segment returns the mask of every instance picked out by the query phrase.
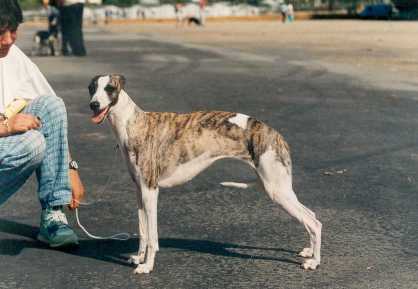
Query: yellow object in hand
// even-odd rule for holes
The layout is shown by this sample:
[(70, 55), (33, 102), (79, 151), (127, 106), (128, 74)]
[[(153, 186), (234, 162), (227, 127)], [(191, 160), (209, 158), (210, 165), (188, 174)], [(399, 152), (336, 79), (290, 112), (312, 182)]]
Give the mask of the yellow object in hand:
[(9, 118), (19, 113), (26, 107), (27, 103), (27, 102), (25, 99), (21, 98), (15, 98), (10, 104), (9, 103), (5, 109), (4, 115), (8, 118)]

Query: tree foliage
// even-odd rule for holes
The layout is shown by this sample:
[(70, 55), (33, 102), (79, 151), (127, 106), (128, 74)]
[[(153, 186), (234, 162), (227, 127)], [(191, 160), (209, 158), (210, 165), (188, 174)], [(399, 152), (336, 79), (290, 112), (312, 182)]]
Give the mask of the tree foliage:
[(394, 0), (393, 2), (399, 10), (405, 10), (418, 9), (418, 0)]
[(41, 6), (42, 2), (41, 0), (19, 0), (20, 6), (21, 4), (22, 9), (30, 9)]

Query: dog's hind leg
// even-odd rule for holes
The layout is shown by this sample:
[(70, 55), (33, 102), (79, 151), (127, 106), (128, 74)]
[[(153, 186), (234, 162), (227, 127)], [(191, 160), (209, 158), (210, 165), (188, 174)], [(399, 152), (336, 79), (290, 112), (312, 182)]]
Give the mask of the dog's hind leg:
[(310, 237), (310, 247), (303, 249), (300, 255), (313, 258), (306, 259), (302, 265), (303, 268), (307, 270), (314, 270), (319, 266), (320, 262), (321, 234), (322, 225), (316, 218), (314, 213), (299, 202), (292, 188), (291, 166), (287, 167), (277, 158), (275, 151), (269, 150), (261, 156), (259, 165), (256, 169), (266, 191), (271, 198), (273, 200), (279, 204), (293, 217), (303, 224)]
[(155, 258), (156, 254), (159, 249), (158, 238), (157, 207), (158, 201), (158, 196), (159, 192), (158, 188), (152, 189), (141, 185), (142, 196), (145, 212), (147, 222), (146, 227), (147, 225), (148, 238), (145, 261), (143, 264), (139, 264), (133, 273), (149, 273), (153, 270)]
[[(278, 199), (278, 203), (292, 216), (296, 218), (299, 222), (303, 224), (309, 235), (310, 239), (310, 246), (302, 250), (299, 255), (307, 258), (302, 265), (303, 268), (307, 270), (315, 270), (319, 266), (320, 262), (321, 235), (322, 225), (317, 219), (310, 214), (304, 209), (302, 204), (298, 201), (293, 190), (283, 194), (286, 196), (277, 196), (274, 198)], [(295, 198), (289, 196), (291, 195), (295, 196)], [(282, 194), (282, 192), (279, 192), (278, 195)]]
[[(298, 255), (305, 258), (310, 258), (312, 257), (314, 253), (315, 239), (313, 236), (316, 235), (314, 234), (316, 233), (311, 231), (309, 226), (305, 225), (306, 230), (309, 232), (310, 238), (310, 247), (307, 247), (302, 250)], [(301, 204), (304, 209), (310, 216), (316, 220), (316, 216), (314, 212), (313, 212), (308, 208)]]

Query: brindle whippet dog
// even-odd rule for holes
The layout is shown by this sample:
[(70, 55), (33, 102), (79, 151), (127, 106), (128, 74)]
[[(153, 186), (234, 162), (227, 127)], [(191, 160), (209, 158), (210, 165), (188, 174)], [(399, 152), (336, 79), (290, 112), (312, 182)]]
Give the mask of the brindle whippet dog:
[(306, 258), (302, 265), (304, 269), (316, 269), (320, 263), (321, 229), (322, 225), (316, 218), (314, 213), (299, 202), (292, 188), (291, 161), (288, 145), (279, 133), (262, 122), (243, 114), (219, 111), (195, 112), (182, 114), (167, 112), (146, 112), (137, 106), (124, 90), (125, 80), (122, 75), (100, 75), (93, 78), (89, 86), (90, 104), (93, 114), (92, 121), (98, 125), (107, 117), (116, 136), (123, 156), (127, 164), (129, 172), (137, 187), (137, 193), (139, 224), (139, 250), (137, 255), (130, 257), (133, 263), (138, 264), (134, 273), (148, 273), (153, 270), (155, 256), (159, 248), (157, 226), (157, 204), (159, 187), (166, 188), (182, 184), (190, 180), (217, 160), (224, 158), (238, 159), (250, 165), (255, 171), (263, 187), (271, 199), (279, 204), (292, 216), (304, 225), (310, 237), (310, 246), (302, 250), (299, 255)]

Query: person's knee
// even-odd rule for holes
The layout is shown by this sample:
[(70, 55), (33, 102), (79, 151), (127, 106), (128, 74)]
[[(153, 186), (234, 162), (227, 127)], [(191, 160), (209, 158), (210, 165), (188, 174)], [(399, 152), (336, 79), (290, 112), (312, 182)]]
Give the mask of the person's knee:
[(65, 107), (64, 101), (59, 97), (56, 96), (45, 95), (38, 97), (38, 101), (49, 106), (56, 107)]
[(24, 138), (18, 148), (17, 155), (21, 157), (17, 159), (22, 163), (27, 163), (31, 166), (36, 166), (40, 164), (43, 160), (45, 156), (46, 144), (44, 136), (38, 131), (34, 130), (30, 130), (24, 134)]
[(36, 100), (41, 103), (41, 105), (45, 107), (48, 111), (55, 112), (61, 114), (66, 114), (66, 110), (64, 101), (60, 98), (56, 96), (41, 96)]
[[(0, 204), (6, 200), (21, 187), (27, 178), (32, 174), (35, 169), (39, 167), (45, 158), (46, 150), (46, 144), (44, 136), (39, 131), (31, 130), (21, 135), (17, 136), (17, 141), (11, 148), (7, 155), (1, 160), (2, 164), (2, 167), (0, 171), (0, 194)], [(16, 136), (12, 136), (9, 138), (13, 138)]]

